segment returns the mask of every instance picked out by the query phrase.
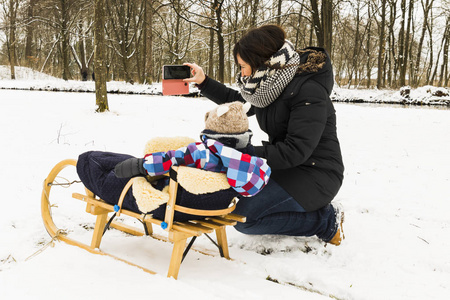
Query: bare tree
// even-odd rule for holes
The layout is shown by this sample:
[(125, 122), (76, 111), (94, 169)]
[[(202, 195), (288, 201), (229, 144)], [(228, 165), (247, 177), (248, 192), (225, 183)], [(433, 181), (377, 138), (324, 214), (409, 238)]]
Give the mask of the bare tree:
[(277, 5), (276, 9), (277, 7), (276, 19), (276, 23), (277, 25), (281, 25), (281, 21), (282, 7), (282, 0), (277, 0), (276, 3)]
[(106, 78), (105, 51), (105, 45), (106, 43), (104, 27), (105, 29), (105, 14), (106, 0), (94, 0), (94, 64), (95, 80), (96, 98), (97, 112), (102, 112), (109, 111), (109, 108), (107, 96)]
[(251, 0), (249, 1), (250, 9), (251, 9), (250, 12), (249, 17), (250, 15), (250, 20), (249, 27), (255, 27), (257, 24), (257, 19), (259, 3), (259, 0)]
[(131, 63), (131, 58), (135, 55), (138, 48), (138, 41), (142, 32), (142, 24), (144, 20), (144, 6), (145, 2), (141, 1), (123, 0), (110, 0), (105, 2), (107, 3), (108, 23), (111, 27), (108, 32), (109, 38), (109, 45), (115, 52), (120, 59), (125, 81), (129, 82), (133, 82), (132, 70), (130, 67)]
[(371, 84), (371, 73), (372, 69), (371, 50), (371, 35), (372, 17), (371, 6), (369, 2), (367, 12), (368, 12), (368, 16), (367, 20), (368, 24), (367, 25), (367, 34), (365, 51), (366, 55), (366, 81), (367, 79), (366, 86), (368, 88), (370, 88)]
[(353, 47), (352, 60), (351, 58), (352, 63), (348, 77), (348, 87), (350, 87), (352, 83), (353, 77), (355, 77), (355, 85), (357, 85), (358, 79), (358, 70), (361, 62), (360, 57), (361, 50), (363, 46), (363, 41), (360, 26), (361, 28), (362, 22), (361, 13), (362, 7), (361, 3), (358, 1), (355, 8), (356, 12), (354, 38)]
[(144, 26), (144, 56), (143, 60), (144, 64), (144, 81), (150, 85), (153, 81), (153, 59), (152, 61), (153, 53), (153, 17), (154, 13), (153, 2), (155, 1), (149, 0), (145, 0), (145, 4), (144, 11), (145, 9)]
[[(252, 27), (270, 23), (280, 24), (285, 29), (288, 39), (295, 43), (296, 47), (317, 46), (324, 47), (331, 55), (336, 72), (336, 82), (355, 87), (364, 85), (370, 86), (374, 68), (378, 68), (376, 84), (379, 88), (409, 84), (415, 87), (421, 84), (448, 84), (449, 75), (448, 71), (450, 42), (446, 27), (449, 0), (441, 0), (439, 7), (434, 0), (252, 0), (235, 1), (215, 0), (102, 0), (106, 8), (106, 47), (103, 52), (103, 64), (107, 71), (106, 79), (133, 81), (148, 83), (160, 79), (162, 65), (194, 61), (204, 66), (208, 75), (221, 81), (232, 82), (236, 70), (232, 53), (233, 47), (242, 34)], [(2, 11), (0, 11), (2, 38), (7, 40), (0, 49), (0, 61), (13, 66), (20, 63), (65, 79), (76, 77), (86, 80), (94, 62), (94, 38), (92, 0), (0, 0)]]
[(388, 38), (388, 48), (390, 49), (389, 54), (388, 63), (387, 74), (388, 85), (391, 86), (396, 80), (396, 75), (398, 62), (398, 58), (396, 54), (396, 45), (397, 41), (395, 35), (394, 29), (395, 25), (395, 21), (397, 17), (396, 0), (388, 0), (389, 6), (389, 18), (388, 33), (389, 31)]
[(63, 80), (67, 80), (71, 78), (69, 67), (69, 57), (70, 53), (69, 36), (69, 7), (70, 5), (69, 0), (60, 0), (60, 16), (61, 24), (60, 22), (61, 36), (61, 47), (63, 66)]
[(16, 28), (17, 12), (19, 4), (18, 0), (9, 0), (8, 11), (8, 20), (9, 36), (9, 40), (7, 44), (8, 48), (8, 52), (10, 67), (10, 74), (12, 80), (16, 79), (15, 72), (15, 67), (17, 63), (16, 52), (16, 46), (17, 42), (16, 37)]
[(434, 0), (425, 0), (424, 4), (424, 0), (421, 0), (421, 3), (423, 11), (424, 18), (423, 20), (421, 32), (420, 37), (418, 44), (417, 54), (415, 63), (413, 71), (411, 75), (412, 81), (411, 85), (415, 87), (417, 87), (419, 83), (420, 79), (419, 73), (420, 71), (420, 66), (422, 55), (422, 49), (427, 29), (429, 20), (429, 16)]
[[(407, 0), (401, 0), (401, 7), (402, 15), (400, 23), (401, 23), (400, 27), (399, 38), (399, 49), (398, 53), (399, 69), (400, 72), (399, 77), (399, 85), (402, 86), (406, 85), (406, 72), (408, 63), (409, 55), (410, 33), (414, 0), (409, 0), (408, 11), (407, 9)], [(406, 13), (408, 12), (408, 18), (406, 18)], [(406, 29), (405, 26), (405, 21), (406, 23)]]
[(26, 28), (26, 36), (25, 55), (26, 66), (31, 67), (33, 64), (34, 60), (32, 42), (33, 42), (34, 20), (34, 8), (38, 0), (29, 0), (27, 9)]
[[(198, 4), (200, 6), (195, 6), (191, 1), (192, 5), (187, 5), (186, 9), (177, 10), (177, 14), (186, 21), (190, 23), (205, 29), (209, 30), (213, 30), (217, 35), (218, 53), (219, 51), (217, 78), (220, 82), (224, 82), (225, 66), (225, 45), (223, 33), (223, 23), (222, 12), (224, 0), (214, 0), (210, 1), (205, 1)], [(209, 14), (200, 15), (196, 12), (189, 9), (188, 7), (193, 7), (193, 6), (197, 9), (200, 7), (200, 11), (213, 12), (213, 15)], [(188, 16), (197, 16), (199, 19), (199, 21), (194, 21)], [(210, 36), (210, 44), (214, 41)], [(214, 24), (211, 26), (210, 24)], [(212, 47), (209, 49), (213, 49)]]
[(376, 85), (378, 89), (380, 89), (384, 87), (384, 74), (385, 46), (386, 40), (385, 36), (386, 16), (386, 0), (381, 0), (380, 4), (381, 8), (381, 12), (380, 14), (381, 20), (378, 24), (379, 42), (379, 46), (377, 62), (377, 83)]
[(79, 68), (80, 72), (81, 80), (86, 82), (88, 79), (89, 71), (89, 67), (92, 61), (94, 53), (93, 48), (90, 52), (89, 57), (86, 48), (86, 38), (93, 24), (91, 21), (85, 29), (83, 20), (79, 20), (77, 28), (78, 32), (77, 39), (76, 45), (77, 43), (78, 53), (74, 44), (70, 45), (72, 52), (72, 54)]
[(333, 0), (321, 0), (321, 9), (319, 10), (319, 0), (310, 0), (311, 4), (312, 14), (312, 20), (318, 42), (319, 47), (325, 48), (331, 55), (332, 51), (332, 26), (333, 4)]
[(449, 60), (448, 57), (449, 53), (450, 33), (450, 16), (447, 16), (445, 30), (443, 36), (443, 56), (438, 84), (438, 86), (448, 85), (448, 64)]

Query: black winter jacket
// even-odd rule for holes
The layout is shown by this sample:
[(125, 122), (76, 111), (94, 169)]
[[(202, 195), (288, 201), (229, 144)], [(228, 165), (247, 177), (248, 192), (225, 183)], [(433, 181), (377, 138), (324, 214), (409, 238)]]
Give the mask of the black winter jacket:
[[(308, 211), (316, 210), (330, 203), (341, 187), (344, 169), (339, 142), (337, 137), (335, 109), (329, 97), (334, 83), (331, 62), (327, 54), (325, 65), (316, 72), (306, 72), (296, 75), (279, 97), (271, 104), (264, 108), (253, 107), (249, 112), (249, 116), (255, 114), (261, 129), (268, 134), (269, 141), (255, 147), (255, 155), (266, 158), (268, 164), (272, 169), (271, 180), (275, 180), (281, 186)], [(207, 77), (201, 88), (202, 94), (218, 104), (235, 101), (244, 101), (239, 92)], [(301, 63), (306, 62), (309, 52), (301, 54)], [(320, 48), (307, 48), (321, 51), (325, 51)]]

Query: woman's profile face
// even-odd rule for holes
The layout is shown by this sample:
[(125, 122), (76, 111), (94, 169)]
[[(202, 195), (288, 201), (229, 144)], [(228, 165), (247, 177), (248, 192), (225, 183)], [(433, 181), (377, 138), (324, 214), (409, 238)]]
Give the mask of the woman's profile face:
[(247, 63), (243, 60), (242, 59), (238, 53), (236, 56), (238, 64), (240, 68), (241, 72), (241, 76), (250, 76), (252, 73), (252, 69), (248, 63)]

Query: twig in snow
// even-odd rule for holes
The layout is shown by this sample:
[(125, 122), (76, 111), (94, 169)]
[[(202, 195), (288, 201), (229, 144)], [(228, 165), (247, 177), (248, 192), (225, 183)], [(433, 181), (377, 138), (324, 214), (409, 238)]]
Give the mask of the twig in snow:
[(422, 240), (426, 243), (429, 244), (429, 242), (422, 238), (418, 236), (417, 237)]

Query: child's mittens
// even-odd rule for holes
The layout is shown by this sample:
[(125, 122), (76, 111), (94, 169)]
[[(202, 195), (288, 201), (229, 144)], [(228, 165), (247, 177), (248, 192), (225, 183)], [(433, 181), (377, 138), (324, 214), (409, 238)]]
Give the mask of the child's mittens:
[(114, 170), (116, 177), (121, 178), (129, 178), (137, 176), (144, 176), (148, 174), (143, 165), (144, 161), (144, 159), (142, 158), (130, 158), (126, 160), (121, 162), (116, 165)]

